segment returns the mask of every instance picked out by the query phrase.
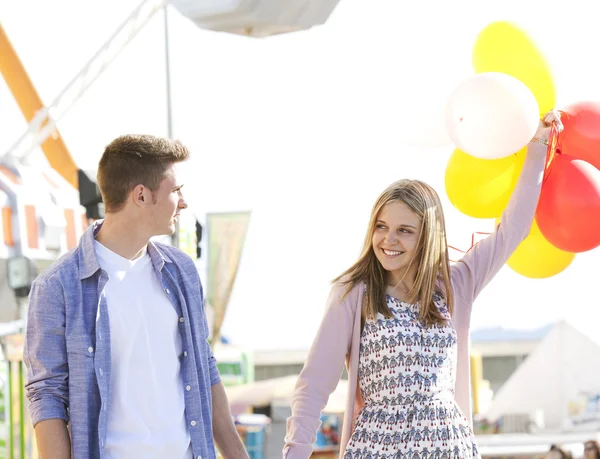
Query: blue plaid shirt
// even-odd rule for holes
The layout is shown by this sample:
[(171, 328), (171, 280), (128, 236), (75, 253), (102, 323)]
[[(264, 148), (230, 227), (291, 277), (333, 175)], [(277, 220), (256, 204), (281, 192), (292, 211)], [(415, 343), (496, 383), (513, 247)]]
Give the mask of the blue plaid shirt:
[[(84, 233), (77, 248), (65, 255), (36, 279), (31, 290), (24, 359), (28, 372), (27, 392), (33, 424), (49, 419), (62, 419), (70, 423), (73, 455), (75, 459), (103, 459), (111, 394), (111, 357), (109, 320), (105, 296), (101, 294), (109, 278), (99, 266), (93, 245), (94, 237), (102, 224), (97, 222)], [(181, 364), (186, 419), (195, 458), (215, 459), (212, 427), (212, 403), (211, 386), (221, 381), (208, 341), (208, 334), (201, 282), (195, 265), (189, 257), (171, 246), (150, 241), (148, 251), (156, 274), (179, 316), (185, 320), (178, 322), (183, 345), (183, 354)], [(185, 385), (193, 387), (190, 391), (184, 390)]]

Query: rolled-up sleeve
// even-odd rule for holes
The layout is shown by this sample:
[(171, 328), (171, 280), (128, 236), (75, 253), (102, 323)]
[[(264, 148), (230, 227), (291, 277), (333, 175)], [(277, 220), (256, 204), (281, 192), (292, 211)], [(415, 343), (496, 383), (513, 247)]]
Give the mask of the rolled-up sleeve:
[(68, 366), (65, 339), (65, 317), (64, 294), (60, 285), (53, 285), (53, 281), (40, 281), (36, 280), (33, 284), (29, 299), (28, 319), (24, 352), (24, 360), (27, 370), (27, 382), (25, 388), (32, 420), (34, 426), (42, 421), (50, 419), (62, 419), (68, 423)]
[(209, 366), (210, 376), (211, 386), (212, 386), (220, 382), (221, 382), (220, 374), (217, 367), (217, 363), (212, 352), (209, 346)]

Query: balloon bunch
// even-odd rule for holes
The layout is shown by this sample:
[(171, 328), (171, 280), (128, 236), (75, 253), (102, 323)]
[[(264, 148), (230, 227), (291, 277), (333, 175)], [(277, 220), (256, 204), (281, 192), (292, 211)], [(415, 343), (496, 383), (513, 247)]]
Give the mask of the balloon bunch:
[[(526, 146), (535, 134), (541, 116), (556, 107), (555, 87), (547, 62), (535, 45), (523, 31), (508, 22), (495, 22), (484, 28), (477, 37), (472, 56), (475, 75), (461, 83), (449, 99), (446, 109), (446, 124), (449, 135), (457, 147), (447, 164), (445, 182), (448, 198), (459, 211), (476, 218), (499, 218), (507, 204), (519, 177), (526, 153)], [(508, 265), (519, 274), (533, 278), (546, 278), (559, 273), (569, 266), (577, 253), (590, 250), (600, 245), (600, 104), (587, 102), (570, 106), (561, 113), (564, 129), (551, 149), (535, 220), (529, 234), (509, 260)]]

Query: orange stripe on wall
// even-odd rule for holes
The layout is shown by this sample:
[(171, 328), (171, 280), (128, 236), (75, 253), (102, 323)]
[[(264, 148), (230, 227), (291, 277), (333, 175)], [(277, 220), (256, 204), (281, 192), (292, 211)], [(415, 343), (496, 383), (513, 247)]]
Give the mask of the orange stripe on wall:
[(75, 227), (75, 212), (71, 209), (64, 209), (64, 214), (66, 222), (66, 227), (67, 247), (69, 250), (77, 246), (77, 241)]
[(1, 213), (2, 217), (2, 221), (3, 233), (4, 244), (8, 246), (14, 246), (14, 242), (12, 230), (12, 213), (10, 207), (3, 207)]
[(39, 229), (35, 206), (31, 205), (25, 205), (25, 217), (28, 243), (28, 247), (32, 249), (39, 249)]

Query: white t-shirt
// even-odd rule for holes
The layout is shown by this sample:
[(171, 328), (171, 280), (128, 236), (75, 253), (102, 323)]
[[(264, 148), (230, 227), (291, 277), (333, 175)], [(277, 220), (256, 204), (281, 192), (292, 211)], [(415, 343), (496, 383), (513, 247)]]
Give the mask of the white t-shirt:
[(182, 343), (178, 328), (178, 317), (176, 311), (163, 290), (147, 252), (134, 260), (123, 258), (96, 241), (94, 245), (99, 265), (110, 276), (103, 293), (106, 297), (110, 327), (111, 359), (111, 395), (105, 451), (106, 459), (148, 459), (157, 458), (189, 459), (193, 458), (185, 414), (184, 390), (180, 368), (181, 364)]

